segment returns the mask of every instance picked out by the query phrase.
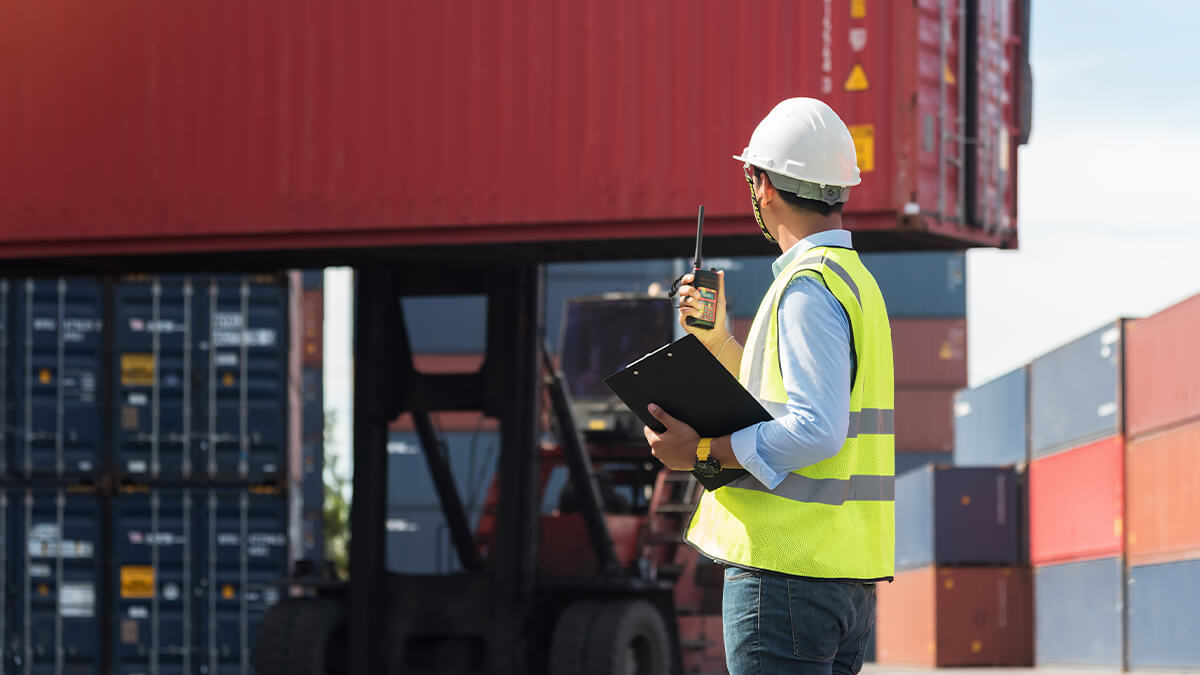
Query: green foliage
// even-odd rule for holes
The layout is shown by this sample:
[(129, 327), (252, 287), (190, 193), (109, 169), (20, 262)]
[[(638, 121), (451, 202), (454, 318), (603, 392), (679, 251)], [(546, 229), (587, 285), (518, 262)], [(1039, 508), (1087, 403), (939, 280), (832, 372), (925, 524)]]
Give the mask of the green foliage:
[[(337, 455), (326, 453), (325, 457), (323, 477), (324, 487), (323, 524), (326, 561), (330, 562), (341, 579), (348, 579), (350, 502), (347, 496), (351, 493), (349, 472), (342, 472)], [(326, 449), (332, 447), (330, 439), (334, 416), (332, 411), (326, 413), (325, 428)]]

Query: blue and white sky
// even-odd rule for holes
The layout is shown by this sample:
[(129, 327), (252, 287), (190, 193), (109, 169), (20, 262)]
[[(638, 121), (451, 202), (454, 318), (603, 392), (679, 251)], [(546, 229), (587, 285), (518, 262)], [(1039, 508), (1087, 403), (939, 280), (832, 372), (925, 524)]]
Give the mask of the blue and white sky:
[(1118, 316), (1145, 316), (1200, 291), (1200, 207), (1192, 199), (1200, 199), (1200, 2), (1187, 0), (1090, 1), (1034, 0), (1031, 47), (1034, 82), (1034, 115), (1031, 142), (1019, 150), (1019, 251), (975, 250), (968, 254), (969, 377), (972, 384), (981, 383)]
[[(1034, 77), (1034, 115), (1031, 142), (1019, 150), (1019, 209), (1020, 247), (1018, 251), (973, 250), (968, 255), (969, 374), (971, 385), (982, 383), (1116, 317), (1147, 315), (1200, 291), (1200, 0), (1033, 0), (1031, 52)], [(326, 274), (326, 402), (336, 415), (332, 452), (345, 457), (350, 453), (350, 278), (344, 270)]]

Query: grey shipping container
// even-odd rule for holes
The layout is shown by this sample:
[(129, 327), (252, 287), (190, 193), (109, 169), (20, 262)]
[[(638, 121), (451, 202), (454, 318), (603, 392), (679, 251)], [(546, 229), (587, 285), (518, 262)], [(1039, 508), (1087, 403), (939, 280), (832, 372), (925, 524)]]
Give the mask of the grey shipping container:
[(287, 574), (287, 507), (283, 496), (244, 488), (192, 488), (188, 489), (140, 489), (113, 498), (112, 560), (112, 672), (117, 673), (252, 673), (248, 660), (257, 628), (267, 608), (280, 598), (276, 582)]
[(487, 304), (485, 295), (446, 295), (436, 296), (405, 297), (402, 302), (406, 326), (411, 348), (414, 353), (455, 354), (474, 354), (484, 352), (486, 346)]
[(1028, 372), (1025, 366), (973, 388), (963, 389), (956, 393), (954, 407), (954, 463), (960, 466), (995, 466), (1012, 465), (1029, 461), (1027, 425), (1028, 405)]
[(26, 488), (10, 490), (8, 507), (12, 534), (6, 546), (9, 559), (7, 641), (6, 662), (12, 674), (48, 673), (78, 675), (101, 672), (101, 623), (97, 609), (102, 591), (101, 514), (97, 497), (89, 492), (59, 488)]
[[(862, 254), (862, 261), (875, 278), (883, 294), (889, 315), (894, 318), (957, 318), (966, 316), (966, 275), (965, 258), (962, 252), (918, 252), (914, 253), (884, 253)], [(762, 298), (773, 279), (772, 263), (775, 256), (735, 258), (726, 275), (726, 291), (730, 315), (736, 317), (750, 317), (754, 315)]]
[(897, 451), (895, 455), (895, 475), (900, 476), (923, 467), (929, 464), (953, 465), (953, 453), (941, 451), (924, 452), (916, 451)]
[(1200, 668), (1200, 616), (1196, 611), (1196, 602), (1200, 597), (1200, 560), (1194, 559), (1161, 564), (1131, 567), (1129, 581), (1129, 617), (1130, 665), (1134, 668)]
[(1035, 661), (1037, 666), (1102, 666), (1120, 668), (1122, 664), (1122, 563), (1117, 557), (1039, 567), (1035, 569)]
[(285, 405), (287, 335), (287, 288), (274, 277), (192, 277), (168, 276), (126, 280), (116, 285), (114, 293), (114, 373), (113, 392), (116, 417), (113, 440), (116, 469), (138, 477), (173, 479), (207, 478), (260, 480), (281, 475), (285, 465), (286, 422)]
[[(444, 444), (444, 454), (449, 463), (459, 495), (469, 515), (476, 519), (482, 507), (496, 471), (498, 459), (499, 437), (497, 432), (481, 431), (477, 432), (449, 432), (440, 434), (439, 438)], [(415, 432), (393, 432), (389, 435), (388, 450), (388, 503), (390, 507), (423, 509), (437, 508), (440, 504), (419, 439)]]
[(1117, 320), (1034, 360), (1030, 366), (1030, 440), (1032, 455), (1038, 457), (1119, 433), (1121, 394), (1119, 389), (1124, 320)]
[(896, 482), (896, 570), (914, 569), (933, 565), (1014, 565), (1020, 562), (1019, 524), (1015, 470), (1005, 468), (962, 468), (926, 466), (898, 478)]
[[(390, 572), (402, 574), (445, 574), (461, 571), (461, 565), (451, 541), (448, 528), (442, 512), (435, 508), (407, 508), (389, 507), (386, 525), (386, 567)], [(477, 526), (479, 517), (477, 513), (468, 517), (472, 530)]]
[(97, 281), (85, 278), (60, 278), (56, 279), (9, 281), (6, 325), (7, 394), (4, 409), (9, 472), (26, 476), (74, 476), (92, 474), (103, 469), (103, 363), (103, 288)]

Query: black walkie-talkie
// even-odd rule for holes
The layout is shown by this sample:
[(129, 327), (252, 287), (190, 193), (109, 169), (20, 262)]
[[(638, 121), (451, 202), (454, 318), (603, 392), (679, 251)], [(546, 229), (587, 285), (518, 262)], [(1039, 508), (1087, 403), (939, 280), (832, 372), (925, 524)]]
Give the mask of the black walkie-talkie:
[(686, 317), (686, 324), (703, 329), (713, 329), (716, 322), (717, 302), (720, 285), (720, 277), (716, 272), (702, 269), (702, 243), (704, 207), (700, 204), (698, 216), (695, 255), (693, 269), (693, 279), (692, 286), (698, 289), (700, 296), (697, 307), (700, 311), (700, 317)]

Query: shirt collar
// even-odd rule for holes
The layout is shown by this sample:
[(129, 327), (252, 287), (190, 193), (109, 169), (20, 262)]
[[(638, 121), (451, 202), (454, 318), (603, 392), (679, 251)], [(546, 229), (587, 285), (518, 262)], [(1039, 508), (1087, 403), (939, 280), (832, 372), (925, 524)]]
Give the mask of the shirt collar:
[(806, 252), (817, 246), (827, 246), (845, 248), (852, 248), (852, 240), (850, 231), (842, 229), (834, 229), (814, 233), (799, 241), (777, 258), (772, 264), (773, 275), (777, 277), (789, 265)]

